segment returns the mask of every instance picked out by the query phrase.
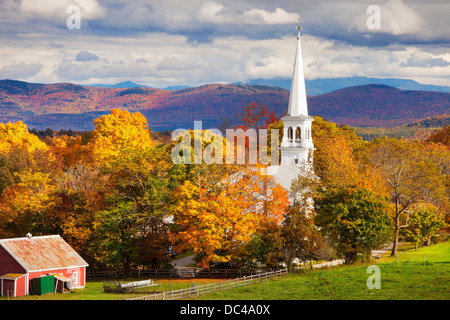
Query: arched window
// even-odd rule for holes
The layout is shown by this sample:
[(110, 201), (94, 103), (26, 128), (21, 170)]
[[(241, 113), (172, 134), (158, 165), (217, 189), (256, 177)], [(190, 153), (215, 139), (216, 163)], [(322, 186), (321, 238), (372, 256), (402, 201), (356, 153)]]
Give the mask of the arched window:
[(295, 133), (295, 138), (296, 140), (300, 140), (301, 138), (301, 129), (298, 127), (297, 126)]
[(287, 131), (288, 139), (292, 140), (293, 138), (293, 131), (292, 127), (289, 127)]

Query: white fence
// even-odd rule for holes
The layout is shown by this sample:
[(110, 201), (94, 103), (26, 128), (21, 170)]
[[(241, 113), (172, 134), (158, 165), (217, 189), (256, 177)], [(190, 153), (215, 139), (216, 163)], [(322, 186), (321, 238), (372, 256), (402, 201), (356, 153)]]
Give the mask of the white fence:
[(128, 299), (126, 300), (171, 300), (182, 299), (191, 296), (197, 296), (201, 294), (209, 293), (248, 285), (257, 282), (261, 282), (275, 276), (279, 276), (287, 274), (287, 269), (282, 269), (243, 277), (219, 282), (215, 282), (199, 286), (191, 286), (187, 288), (175, 290), (159, 293), (155, 293), (151, 295), (147, 295)]

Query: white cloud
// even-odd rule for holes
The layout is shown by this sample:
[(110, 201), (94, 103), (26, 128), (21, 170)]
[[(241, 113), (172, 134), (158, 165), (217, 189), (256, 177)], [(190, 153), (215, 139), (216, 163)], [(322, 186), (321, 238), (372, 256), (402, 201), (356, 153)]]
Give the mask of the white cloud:
[(418, 50), (416, 51), (415, 51), (408, 57), (407, 61), (401, 64), (402, 66), (406, 66), (429, 67), (445, 67), (450, 65), (450, 61), (448, 61), (441, 57), (434, 57), (430, 54), (426, 52), (422, 52)]
[(276, 8), (274, 12), (262, 9), (254, 8), (247, 10), (242, 13), (232, 12), (222, 5), (211, 1), (206, 1), (200, 8), (198, 12), (198, 19), (202, 22), (212, 22), (221, 24), (225, 23), (236, 24), (240, 24), (259, 25), (264, 24), (269, 25), (294, 24), (298, 21), (299, 15), (296, 13), (290, 13), (281, 8)]
[(244, 12), (243, 17), (245, 22), (252, 24), (267, 24), (271, 25), (278, 24), (293, 24), (297, 22), (300, 16), (296, 13), (290, 13), (280, 8), (278, 8), (273, 12), (261, 9), (256, 9), (254, 8)]
[(388, 0), (387, 2), (379, 5), (380, 9), (380, 15), (381, 29), (368, 29), (367, 24), (367, 19), (371, 16), (364, 11), (357, 15), (352, 26), (350, 26), (349, 30), (356, 29), (361, 32), (376, 32), (387, 33), (398, 36), (399, 35), (409, 35), (422, 32), (422, 31), (426, 26), (425, 20), (412, 8), (406, 5), (400, 0)]
[(90, 20), (104, 17), (105, 13), (104, 9), (97, 0), (26, 0), (22, 0), (17, 8), (21, 14), (29, 16), (47, 19), (58, 19), (67, 18), (67, 8), (72, 5), (78, 5), (81, 10), (81, 18), (83, 19)]
[(382, 25), (386, 30), (394, 35), (409, 34), (420, 32), (425, 26), (425, 22), (421, 16), (411, 8), (406, 5), (400, 0), (390, 0), (383, 6), (381, 10), (382, 20)]
[(85, 50), (86, 51), (81, 51), (77, 54), (76, 59), (78, 61), (82, 61), (80, 62), (87, 61), (95, 61), (99, 60), (99, 57), (96, 55), (90, 52)]
[(209, 1), (207, 1), (202, 5), (198, 11), (198, 20), (202, 22), (211, 22), (220, 23), (226, 20), (222, 15), (221, 18), (218, 14), (223, 10), (224, 6), (215, 2)]
[[(2, 49), (0, 53), (0, 78), (6, 75), (32, 82), (112, 83), (129, 80), (157, 87), (172, 85), (196, 85), (213, 82), (229, 82), (244, 81), (251, 78), (291, 77), (296, 41), (295, 23), (301, 13), (304, 24), (303, 51), (305, 74), (308, 79), (353, 76), (412, 78), (417, 81), (426, 79), (428, 83), (450, 85), (450, 55), (448, 51), (448, 20), (442, 18), (448, 5), (437, 3), (433, 6), (397, 0), (381, 2), (381, 32), (372, 34), (367, 32), (366, 22), (368, 1), (364, 3), (347, 0), (336, 2), (298, 1), (279, 0), (275, 6), (272, 1), (226, 1), (137, 0), (130, 2), (119, 0), (100, 1), (96, 0), (21, 0), (0, 0), (0, 10), (7, 13), (0, 16), (0, 28), (2, 32)], [(82, 8), (82, 18), (98, 19), (89, 25), (82, 24), (82, 31), (67, 30), (65, 22), (67, 18), (66, 7), (78, 3)], [(81, 51), (96, 55), (85, 57), (75, 58)], [(357, 23), (352, 30), (347, 29), (358, 15)], [(371, 37), (361, 41), (364, 34)]]
[(17, 63), (9, 64), (4, 66), (0, 68), (0, 79), (26, 79), (32, 77), (42, 69), (43, 65), (39, 63), (31, 63), (19, 62)]

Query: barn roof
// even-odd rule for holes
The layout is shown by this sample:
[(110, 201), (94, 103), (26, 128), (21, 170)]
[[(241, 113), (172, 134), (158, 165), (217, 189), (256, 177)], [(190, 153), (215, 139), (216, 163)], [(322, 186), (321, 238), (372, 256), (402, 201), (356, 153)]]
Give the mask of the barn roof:
[(50, 236), (45, 236), (5, 239), (0, 239), (0, 244), (27, 272), (34, 271), (40, 271), (56, 269), (62, 269), (72, 267), (84, 267), (88, 265), (68, 243), (58, 235), (52, 235)]

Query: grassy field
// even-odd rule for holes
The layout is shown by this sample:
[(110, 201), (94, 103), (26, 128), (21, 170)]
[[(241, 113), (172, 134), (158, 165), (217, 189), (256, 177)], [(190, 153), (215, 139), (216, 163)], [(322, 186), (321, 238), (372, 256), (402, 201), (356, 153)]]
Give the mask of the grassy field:
[[(195, 300), (352, 300), (356, 299), (361, 300), (450, 300), (450, 240), (428, 247), (421, 248), (417, 251), (409, 250), (408, 246), (398, 253), (398, 258), (386, 256), (372, 262), (380, 267), (381, 289), (368, 289), (366, 283), (369, 276), (366, 269), (370, 264), (347, 266), (343, 265), (323, 270), (316, 270), (269, 280), (261, 283), (199, 296)], [(16, 300), (122, 300), (144, 294), (144, 293), (123, 294), (103, 293), (103, 281), (89, 281), (84, 289), (78, 289), (66, 294), (50, 294), (42, 296), (29, 296), (14, 298)], [(215, 280), (194, 280), (154, 280), (159, 286), (147, 288), (147, 293), (166, 291), (173, 289), (187, 288), (188, 284), (194, 283), (201, 285)], [(137, 279), (126, 279), (131, 282)]]
[(201, 296), (200, 299), (251, 300), (358, 300), (450, 300), (450, 240), (429, 247), (425, 247), (415, 251), (398, 252), (398, 260), (394, 257), (384, 257), (378, 260), (374, 260), (372, 264), (378, 265), (380, 269), (381, 289), (368, 289), (366, 283), (368, 278), (371, 274), (367, 273), (367, 268), (370, 264), (347, 266), (343, 265), (324, 270), (315, 270), (300, 274), (286, 276), (282, 278), (272, 279), (264, 283)]

